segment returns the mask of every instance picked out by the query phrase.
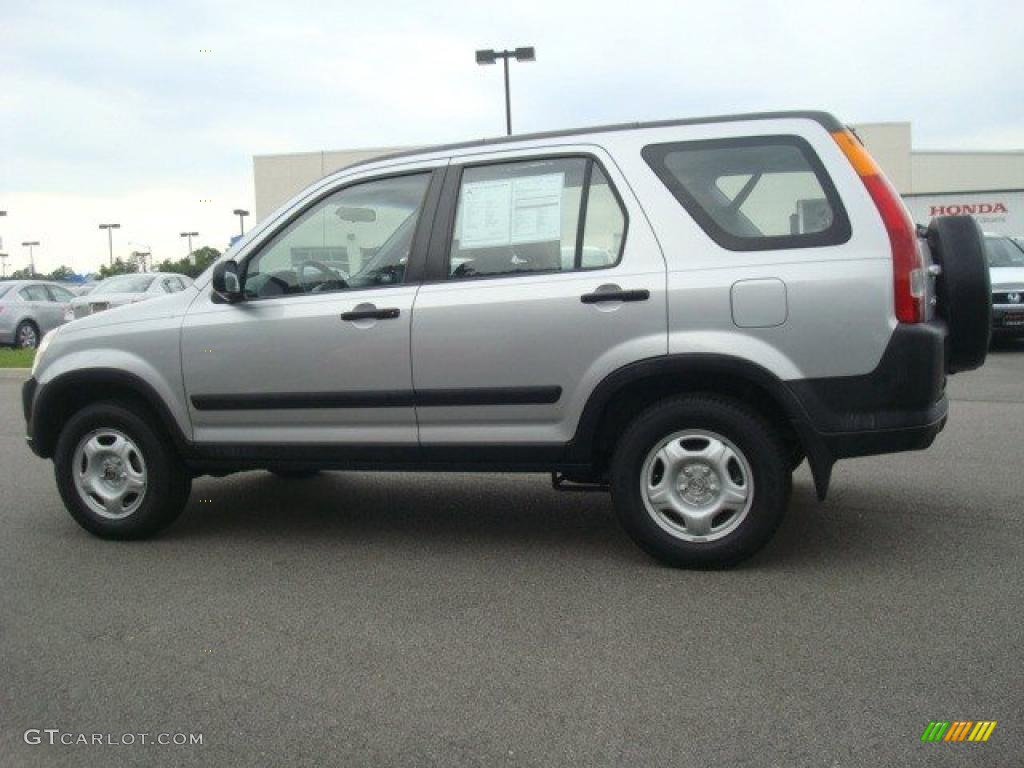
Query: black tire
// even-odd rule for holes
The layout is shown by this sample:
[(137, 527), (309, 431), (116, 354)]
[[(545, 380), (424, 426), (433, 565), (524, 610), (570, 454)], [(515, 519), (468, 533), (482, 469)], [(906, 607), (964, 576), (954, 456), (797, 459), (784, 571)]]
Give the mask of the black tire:
[[(41, 338), (38, 326), (33, 321), (25, 320), (17, 325), (13, 341), (13, 345), (17, 348), (32, 349), (37, 348)], [(26, 344), (22, 344), (22, 337), (24, 329), (32, 329), (34, 342)]]
[(314, 469), (271, 469), (270, 472), (277, 477), (284, 479), (308, 479), (316, 476), (320, 474), (320, 470)]
[(976, 369), (984, 363), (990, 343), (992, 320), (992, 298), (989, 272), (983, 235), (975, 219), (970, 216), (945, 216), (933, 218), (928, 228), (928, 241), (933, 257), (942, 270), (936, 281), (937, 311), (948, 325), (947, 360), (947, 374)]
[[(170, 524), (179, 516), (187, 502), (191, 489), (191, 477), (166, 437), (150, 420), (115, 402), (100, 402), (86, 407), (74, 414), (63, 427), (58, 440), (54, 457), (55, 474), (59, 492), (71, 516), (90, 533), (106, 539), (137, 539), (151, 536)], [(126, 518), (112, 519), (99, 515), (80, 497), (74, 478), (73, 458), (80, 441), (92, 431), (104, 428), (115, 429), (132, 440), (144, 459), (147, 483), (141, 504)]]
[[(662, 401), (642, 413), (626, 430), (617, 444), (611, 467), (611, 489), (617, 516), (628, 534), (645, 551), (668, 566), (714, 568), (733, 566), (756, 553), (769, 541), (782, 520), (791, 487), (791, 454), (786, 445), (759, 414), (741, 403), (712, 395), (686, 395)], [(671, 534), (657, 523), (645, 504), (641, 484), (645, 459), (658, 443), (676, 432), (699, 428), (720, 435), (741, 451), (753, 475), (753, 496), (747, 514), (732, 531), (717, 539), (699, 542), (688, 541)]]

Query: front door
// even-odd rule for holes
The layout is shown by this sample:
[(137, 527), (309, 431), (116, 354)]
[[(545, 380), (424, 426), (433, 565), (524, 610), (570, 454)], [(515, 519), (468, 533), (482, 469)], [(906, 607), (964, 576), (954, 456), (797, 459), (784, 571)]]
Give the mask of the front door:
[(241, 255), (239, 267), (245, 300), (234, 304), (221, 303), (207, 285), (189, 310), (182, 331), (182, 363), (195, 441), (200, 444), (337, 446), (347, 444), (415, 447), (417, 436), (409, 351), (411, 310), (419, 278), (410, 267), (420, 260), (426, 247), (428, 190), (440, 183), (431, 168), (421, 165), (393, 170), (388, 175), (350, 181), (313, 193), (311, 201)]

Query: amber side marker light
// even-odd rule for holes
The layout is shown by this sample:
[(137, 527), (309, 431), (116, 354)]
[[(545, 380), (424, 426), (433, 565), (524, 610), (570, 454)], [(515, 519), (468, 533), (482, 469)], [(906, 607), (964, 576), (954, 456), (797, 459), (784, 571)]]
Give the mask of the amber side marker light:
[(892, 252), (894, 280), (894, 308), (897, 319), (904, 323), (917, 323), (925, 321), (925, 272), (922, 257), (917, 244), (916, 228), (901, 198), (866, 149), (850, 130), (841, 130), (831, 134), (864, 184), (882, 219), (888, 234)]

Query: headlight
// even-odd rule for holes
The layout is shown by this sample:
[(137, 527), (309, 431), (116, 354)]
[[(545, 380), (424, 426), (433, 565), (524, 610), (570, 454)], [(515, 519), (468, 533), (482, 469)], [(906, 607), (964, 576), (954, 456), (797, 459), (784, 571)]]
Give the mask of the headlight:
[(60, 326), (45, 334), (37, 347), (31, 370), (31, 375), (34, 376), (42, 358), (48, 347), (61, 328)]

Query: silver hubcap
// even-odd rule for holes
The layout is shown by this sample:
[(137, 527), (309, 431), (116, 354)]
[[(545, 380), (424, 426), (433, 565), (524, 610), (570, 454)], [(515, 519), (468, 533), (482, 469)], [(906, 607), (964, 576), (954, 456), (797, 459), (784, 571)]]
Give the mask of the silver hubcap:
[(754, 491), (752, 471), (743, 453), (732, 443), (718, 434), (704, 430), (688, 430), (675, 433), (656, 444), (643, 462), (641, 484), (644, 504), (652, 519), (671, 536), (690, 542), (707, 542), (722, 538), (735, 530), (745, 518), (752, 504)]
[(30, 325), (23, 325), (19, 331), (18, 340), (19, 346), (23, 348), (36, 348), (38, 340), (36, 330)]
[(110, 519), (119, 519), (127, 517), (136, 511), (144, 499), (147, 486), (147, 475), (145, 463), (141, 453), (134, 442), (120, 431), (110, 428), (95, 430), (85, 435), (79, 443), (74, 454), (73, 467), (75, 486), (83, 502), (99, 516)]

